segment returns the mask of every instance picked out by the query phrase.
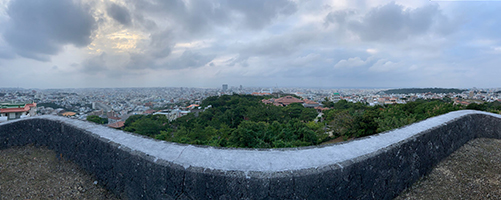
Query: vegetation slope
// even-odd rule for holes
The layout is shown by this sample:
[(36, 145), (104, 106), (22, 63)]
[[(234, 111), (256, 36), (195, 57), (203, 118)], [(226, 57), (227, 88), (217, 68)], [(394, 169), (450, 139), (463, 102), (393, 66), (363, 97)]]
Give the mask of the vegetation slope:
[(211, 106), (197, 116), (192, 113), (170, 122), (164, 115), (135, 115), (126, 120), (124, 130), (152, 137), (157, 139), (181, 143), (227, 147), (258, 148), (273, 148), (294, 147), (316, 145), (340, 137), (346, 139), (367, 136), (397, 128), (435, 116), (462, 109), (474, 109), (500, 113), (501, 106), (499, 102), (479, 104), (472, 104), (468, 106), (454, 105), (450, 99), (438, 100), (419, 100), (402, 104), (371, 106), (361, 103), (352, 103), (342, 100), (336, 103), (323, 102), (331, 109), (323, 112), (323, 117), (316, 120), (318, 112), (311, 108), (305, 108), (300, 104), (291, 104), (285, 107), (263, 104), (261, 100), (269, 97), (264, 97), (245, 95), (224, 95), (220, 97), (209, 97), (202, 102), (202, 107)]

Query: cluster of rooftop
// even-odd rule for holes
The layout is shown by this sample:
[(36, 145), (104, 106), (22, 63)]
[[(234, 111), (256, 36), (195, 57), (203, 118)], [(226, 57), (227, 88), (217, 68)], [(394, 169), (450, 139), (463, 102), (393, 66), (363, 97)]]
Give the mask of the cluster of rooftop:
[(8, 103), (0, 103), (0, 122), (9, 120), (22, 118), (36, 115), (36, 103), (27, 103), (29, 104), (21, 103), (14, 104)]

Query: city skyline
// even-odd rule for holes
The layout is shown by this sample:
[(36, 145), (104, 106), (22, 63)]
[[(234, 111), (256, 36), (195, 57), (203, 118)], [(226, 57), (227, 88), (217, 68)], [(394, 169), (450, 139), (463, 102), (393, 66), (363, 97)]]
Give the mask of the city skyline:
[(408, 88), (413, 87), (474, 88), (501, 88), (498, 80), (501, 46), (499, 37), (501, 17), (497, 11), (501, 6), (500, 1), (431, 1), (427, 0), (411, 1), (338, 1), (316, 0), (309, 1), (283, 0), (268, 1), (184, 0), (166, 1), (120, 0), (112, 1), (90, 0), (56, 0), (50, 1), (0, 0), (0, 88), (104, 88), (145, 87), (178, 87), (221, 88), (223, 83), (231, 87), (311, 87), (334, 88)]

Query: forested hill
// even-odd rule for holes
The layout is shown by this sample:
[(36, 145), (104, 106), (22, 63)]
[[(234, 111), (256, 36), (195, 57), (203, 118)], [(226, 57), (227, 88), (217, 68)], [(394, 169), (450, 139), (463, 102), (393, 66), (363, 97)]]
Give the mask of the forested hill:
[(387, 94), (401, 94), (420, 93), (429, 93), (427, 92), (436, 93), (461, 93), (466, 90), (451, 88), (402, 88), (400, 89), (392, 89), (384, 91), (383, 92)]
[[(197, 116), (193, 113), (181, 117), (173, 121), (169, 121), (165, 115), (133, 115), (126, 120), (124, 130), (152, 137), (157, 139), (181, 143), (225, 147), (262, 148), (277, 148), (316, 145), (337, 138), (347, 139), (362, 137), (383, 132), (397, 128), (435, 116), (462, 109), (471, 109), (501, 113), (501, 101), (479, 104), (472, 103), (467, 106), (455, 104), (449, 99), (440, 100), (436, 99), (420, 99), (403, 104), (394, 104), (370, 106), (363, 103), (354, 103), (342, 100), (335, 103), (323, 102), (323, 106), (331, 109), (323, 111), (323, 116), (316, 120), (318, 113), (314, 108), (306, 108), (296, 102), (284, 107), (271, 104), (264, 104), (261, 100), (268, 97), (245, 95), (224, 95), (219, 97), (209, 97), (201, 103), (206, 109)], [(96, 123), (103, 123), (97, 119)]]
[(261, 103), (263, 96), (236, 95), (228, 95), (209, 97), (202, 102), (203, 107), (211, 106), (196, 116), (192, 113), (169, 122), (165, 116), (155, 115), (135, 115), (126, 120), (124, 131), (129, 131), (163, 140), (182, 143), (228, 147), (265, 148), (277, 148), (316, 145), (329, 136), (321, 128), (325, 125), (314, 121), (318, 114), (314, 108), (305, 108), (302, 104), (294, 103), (284, 107)]

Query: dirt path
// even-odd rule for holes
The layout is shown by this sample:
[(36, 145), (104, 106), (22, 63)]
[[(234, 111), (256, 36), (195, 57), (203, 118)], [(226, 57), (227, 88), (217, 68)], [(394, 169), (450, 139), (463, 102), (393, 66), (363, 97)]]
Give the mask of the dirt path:
[(482, 138), (470, 141), (436, 166), (429, 175), (423, 178), (412, 186), (409, 190), (403, 192), (397, 199), (492, 199), (501, 199), (501, 140)]
[(55, 152), (43, 147), (23, 146), (25, 147), (16, 147), (0, 151), (0, 199), (118, 199), (107, 191), (95, 181), (93, 177), (82, 170), (74, 163), (62, 160), (56, 156)]

